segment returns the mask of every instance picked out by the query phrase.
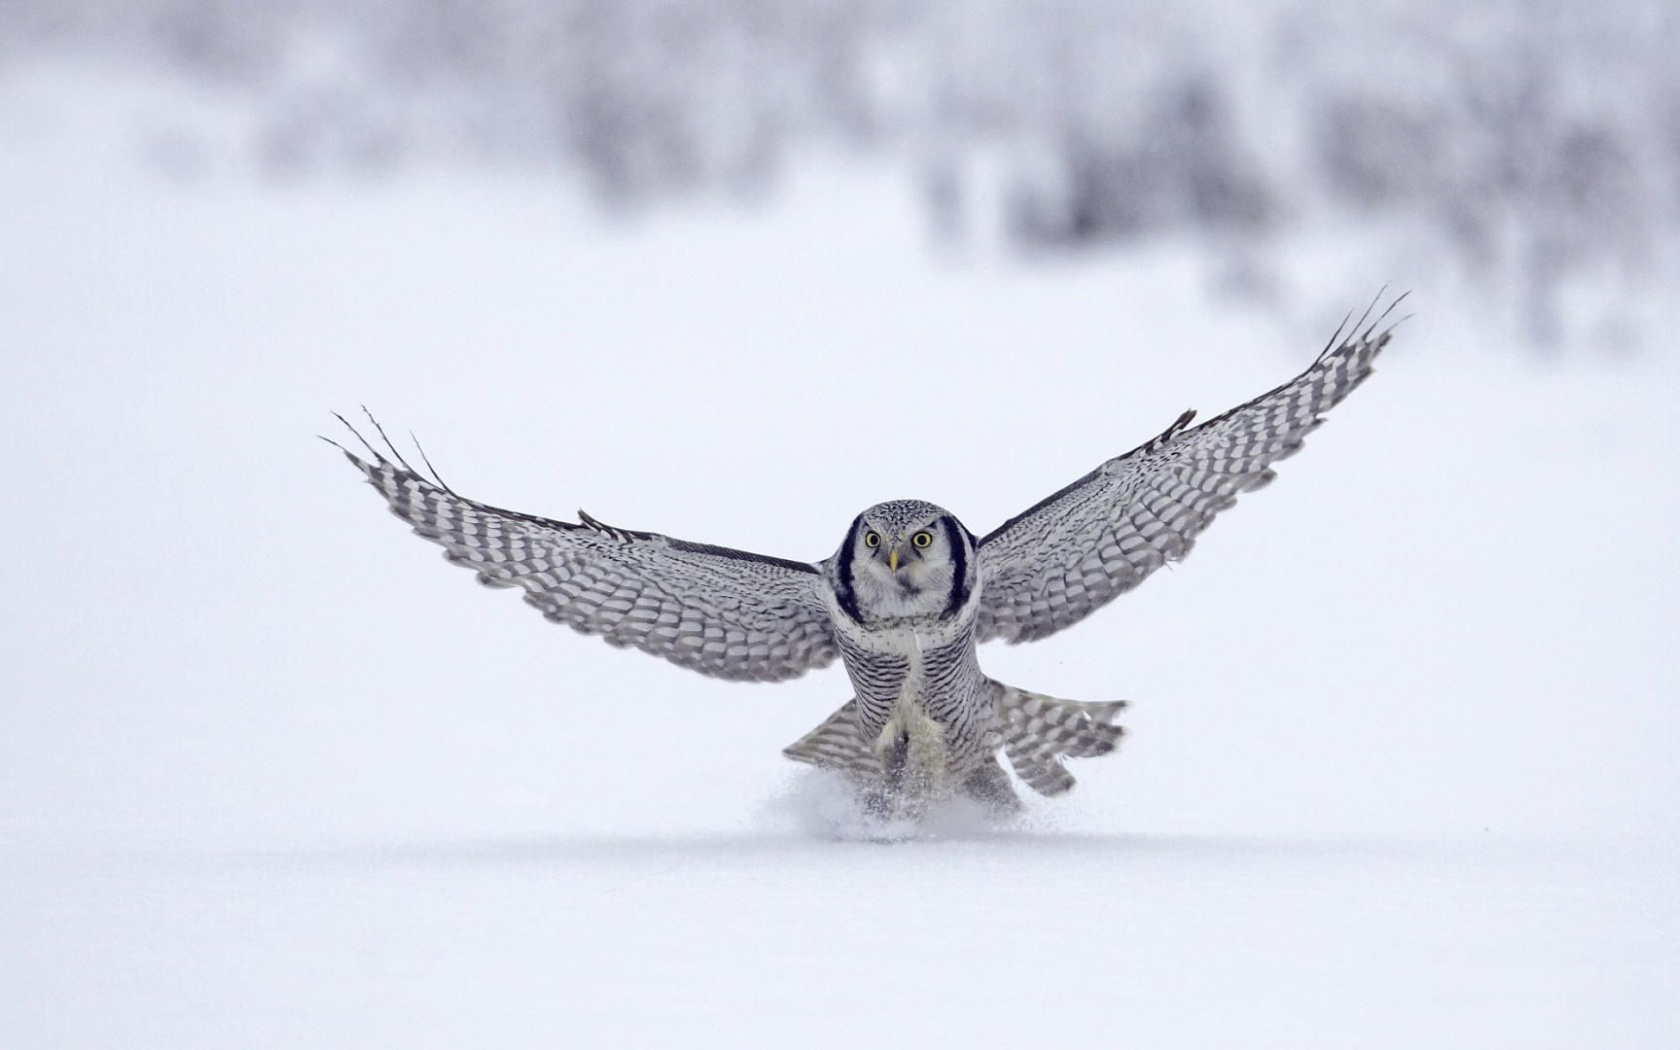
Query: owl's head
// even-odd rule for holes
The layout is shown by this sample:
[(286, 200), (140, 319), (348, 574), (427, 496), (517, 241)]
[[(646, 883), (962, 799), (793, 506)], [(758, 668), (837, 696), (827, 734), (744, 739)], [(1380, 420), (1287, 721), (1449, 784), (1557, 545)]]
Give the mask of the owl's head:
[(975, 582), (974, 538), (954, 516), (936, 505), (917, 500), (897, 500), (871, 506), (856, 518), (834, 563), (841, 605), (859, 620), (952, 617), (964, 606)]

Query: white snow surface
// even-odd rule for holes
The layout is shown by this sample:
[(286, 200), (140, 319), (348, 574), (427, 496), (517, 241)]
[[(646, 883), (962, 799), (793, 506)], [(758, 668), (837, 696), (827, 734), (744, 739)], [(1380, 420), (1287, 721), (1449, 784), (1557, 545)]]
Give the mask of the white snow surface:
[[(1664, 1047), (1680, 1045), (1680, 659), (1675, 653), (1680, 354), (1544, 367), (1487, 341), (1488, 327), (1422, 259), (1401, 271), (1349, 229), (1300, 236), (1287, 249), (1291, 279), (1320, 305), (1290, 313), (1210, 297), (1203, 248), (1175, 243), (1050, 263), (941, 250), (927, 238), (906, 179), (855, 160), (814, 157), (766, 202), (600, 220), (571, 187), (462, 171), (280, 188), (220, 175), (187, 189), (135, 169), (118, 119), (56, 124), (65, 97), (8, 85), (0, 165), (0, 478), (0, 1043), (7, 1047), (663, 1046)], [(365, 401), (398, 436), (413, 428), (454, 487), (495, 504), (566, 517), (580, 503), (604, 521), (792, 557), (826, 557), (857, 510), (887, 497), (927, 497), (984, 531), (1195, 406), (1215, 413), (1288, 377), (1383, 283), (1413, 289), (1408, 320), (1373, 378), (1258, 492), (1221, 517), (1187, 560), (1060, 637), (981, 653), (995, 677), (1068, 698), (1132, 700), (1120, 754), (1075, 765), (1080, 788), (1009, 829), (950, 824), (885, 843), (838, 823), (829, 785), (778, 754), (849, 695), (839, 668), (776, 687), (719, 683), (551, 626), (510, 594), (484, 590), (399, 525), (319, 434)]]

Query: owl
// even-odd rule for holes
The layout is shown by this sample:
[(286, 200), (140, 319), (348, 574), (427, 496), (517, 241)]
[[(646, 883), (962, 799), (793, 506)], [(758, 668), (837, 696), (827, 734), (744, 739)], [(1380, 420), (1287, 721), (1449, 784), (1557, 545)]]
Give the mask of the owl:
[(491, 587), (514, 587), (549, 620), (717, 678), (771, 682), (790, 679), (841, 660), (853, 695), (821, 724), (784, 750), (788, 758), (837, 771), (852, 785), (862, 808), (884, 816), (918, 816), (936, 801), (963, 796), (1002, 813), (1021, 806), (1009, 768), (1033, 792), (1056, 797), (1075, 785), (1063, 760), (1104, 755), (1118, 746), (1123, 701), (1079, 702), (1032, 692), (988, 677), (977, 659), (983, 643), (1037, 641), (1080, 621), (1167, 564), (1187, 556), (1200, 532), (1239, 495), (1270, 483), (1275, 462), (1295, 452), (1328, 411), (1364, 380), (1393, 333), (1377, 318), (1341, 327), (1307, 370), (1272, 390), (1198, 426), (1190, 410), (1137, 449), (1112, 459), (980, 537), (948, 510), (917, 499), (894, 500), (869, 507), (852, 520), (835, 554), (819, 562), (790, 560), (608, 525), (579, 510), (576, 523), (503, 509), (462, 496), (442, 481), (421, 452), (424, 471), (410, 467), (371, 416), (383, 453), (346, 422), (368, 458), (332, 441), (412, 529)]

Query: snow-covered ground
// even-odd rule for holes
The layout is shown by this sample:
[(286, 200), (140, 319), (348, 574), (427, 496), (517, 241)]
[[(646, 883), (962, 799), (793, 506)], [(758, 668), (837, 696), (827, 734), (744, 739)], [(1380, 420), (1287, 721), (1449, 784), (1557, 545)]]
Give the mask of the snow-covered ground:
[[(0, 1043), (8, 1047), (665, 1045), (1672, 1046), (1680, 1042), (1680, 546), (1677, 542), (1680, 354), (1542, 369), (1504, 348), (1430, 267), (1399, 273), (1348, 230), (1300, 239), (1290, 271), (1324, 307), (1285, 318), (1210, 297), (1201, 253), (1183, 244), (1037, 265), (932, 246), (902, 178), (842, 159), (813, 160), (764, 206), (599, 221), (571, 188), (462, 172), (279, 189), (219, 176), (188, 190), (136, 171), (117, 120), (56, 126), (49, 98), (8, 93), (0, 176), (0, 591)], [(1066, 697), (1133, 700), (1122, 754), (1076, 766), (1081, 788), (1013, 830), (954, 832), (887, 846), (824, 833), (822, 786), (778, 754), (848, 695), (838, 668), (781, 687), (722, 684), (554, 628), (508, 593), (485, 591), (398, 525), (318, 434), (365, 401), (398, 433), (412, 427), (455, 487), (501, 505), (566, 516), (580, 503), (606, 521), (794, 557), (825, 557), (859, 508), (898, 495), (935, 499), (981, 532), (1195, 406), (1213, 412), (1265, 389), (1307, 363), (1346, 307), (1361, 307), (1385, 281), (1413, 289), (1414, 312), (1378, 371), (1267, 489), (1222, 517), (1187, 560), (1065, 636), (981, 655), (998, 678)]]

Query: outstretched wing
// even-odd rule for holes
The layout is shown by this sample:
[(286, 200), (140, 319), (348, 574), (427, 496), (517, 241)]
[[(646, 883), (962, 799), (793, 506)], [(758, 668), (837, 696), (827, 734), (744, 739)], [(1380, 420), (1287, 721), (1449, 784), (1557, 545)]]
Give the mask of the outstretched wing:
[(475, 571), (480, 582), (491, 586), (524, 588), (524, 599), (552, 620), (620, 646), (632, 646), (701, 673), (725, 679), (774, 681), (792, 678), (830, 663), (838, 653), (816, 566), (608, 526), (580, 512), (580, 523), (557, 521), (497, 508), (458, 495), (432, 472), (430, 478), (411, 468), (392, 448), (390, 459), (363, 440), (369, 461), (338, 446), (415, 532), (445, 548), (446, 559)]
[(1198, 534), (1241, 493), (1261, 488), (1275, 477), (1270, 465), (1300, 449), (1306, 435), (1322, 423), (1322, 415), (1370, 375), (1374, 358), (1390, 340), (1393, 328), (1378, 328), (1397, 302), (1367, 328), (1363, 318), (1345, 339), (1340, 329), (1311, 367), (1289, 382), (1200, 426), (1189, 427), (1194, 411), (1184, 413), (1166, 431), (1140, 448), (1111, 460), (998, 528), (979, 542), (980, 604), (977, 638), (1020, 642), (1045, 637), (1078, 621), (1136, 585), (1164, 563), (1185, 557)]

